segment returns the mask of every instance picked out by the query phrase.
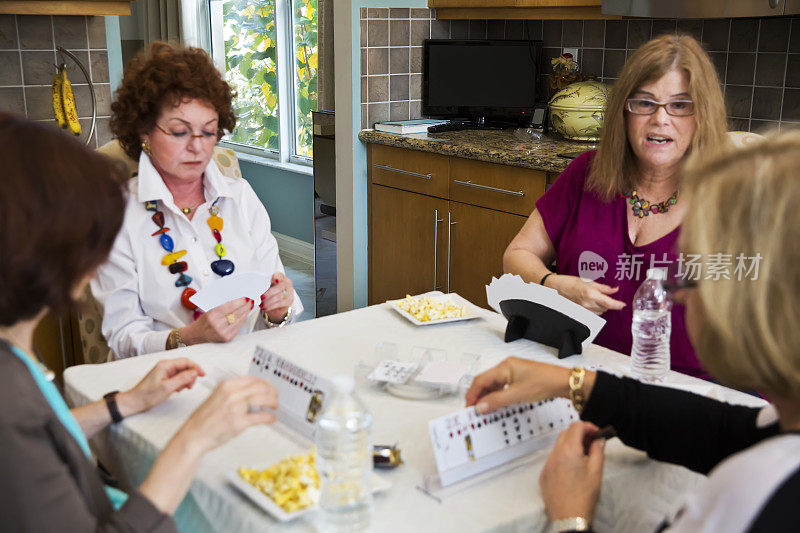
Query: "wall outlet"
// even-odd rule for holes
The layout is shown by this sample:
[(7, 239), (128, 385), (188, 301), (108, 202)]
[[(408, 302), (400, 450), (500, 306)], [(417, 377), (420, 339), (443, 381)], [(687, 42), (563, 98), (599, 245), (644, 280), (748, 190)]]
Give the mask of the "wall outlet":
[(576, 47), (568, 47), (570, 48), (565, 47), (564, 49), (563, 47), (562, 53), (568, 53), (572, 54), (573, 60), (577, 63), (579, 63), (579, 59), (578, 54), (579, 49)]

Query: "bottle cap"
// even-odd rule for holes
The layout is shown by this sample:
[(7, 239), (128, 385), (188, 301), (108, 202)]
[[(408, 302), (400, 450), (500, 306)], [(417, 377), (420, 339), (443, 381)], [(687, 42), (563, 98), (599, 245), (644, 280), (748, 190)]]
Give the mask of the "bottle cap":
[(344, 394), (351, 394), (354, 390), (355, 386), (355, 382), (353, 378), (349, 376), (339, 375), (332, 378), (332, 382), (336, 390)]
[(666, 271), (661, 268), (652, 268), (647, 270), (647, 279), (651, 279), (666, 280)]

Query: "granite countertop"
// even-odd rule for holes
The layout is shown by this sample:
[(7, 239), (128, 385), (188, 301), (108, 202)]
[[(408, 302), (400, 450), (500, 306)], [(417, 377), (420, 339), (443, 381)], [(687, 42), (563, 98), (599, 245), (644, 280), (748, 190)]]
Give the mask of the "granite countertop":
[(507, 165), (558, 173), (563, 170), (572, 159), (558, 156), (563, 153), (569, 153), (574, 156), (584, 151), (594, 149), (596, 145), (566, 140), (554, 133), (543, 136), (539, 141), (534, 139), (522, 129), (511, 129), (502, 130), (464, 130), (430, 134), (397, 135), (371, 130), (363, 130), (358, 134), (361, 142), (382, 144)]

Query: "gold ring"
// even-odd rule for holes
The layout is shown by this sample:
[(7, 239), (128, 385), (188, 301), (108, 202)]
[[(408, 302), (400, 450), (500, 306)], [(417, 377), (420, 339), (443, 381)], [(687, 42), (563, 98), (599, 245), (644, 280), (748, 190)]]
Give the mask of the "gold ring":
[(288, 297), (288, 291), (285, 289), (283, 289), (282, 292), (284, 298), (287, 297)]
[(236, 320), (236, 318), (234, 314), (233, 313), (229, 313), (226, 315), (226, 319), (229, 325), (233, 325)]

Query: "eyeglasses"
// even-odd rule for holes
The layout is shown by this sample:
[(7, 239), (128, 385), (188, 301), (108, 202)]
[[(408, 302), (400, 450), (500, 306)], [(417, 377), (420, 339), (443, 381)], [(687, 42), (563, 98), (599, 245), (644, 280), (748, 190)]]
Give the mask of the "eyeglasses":
[(642, 115), (653, 115), (659, 108), (663, 107), (668, 115), (681, 117), (690, 116), (694, 114), (693, 100), (674, 100), (669, 102), (663, 103), (644, 98), (630, 98), (626, 100), (626, 109), (633, 114)]
[(674, 283), (664, 283), (663, 286), (672, 301), (679, 304), (685, 304), (688, 290), (694, 289), (698, 287), (698, 282), (694, 280), (682, 278), (678, 278)]
[(200, 134), (195, 134), (187, 125), (176, 131), (171, 131), (164, 128), (156, 123), (155, 126), (166, 135), (172, 138), (175, 142), (179, 142), (188, 145), (192, 139), (197, 138), (204, 143), (215, 144), (219, 138), (218, 131), (216, 130), (212, 132), (211, 131), (201, 130)]

